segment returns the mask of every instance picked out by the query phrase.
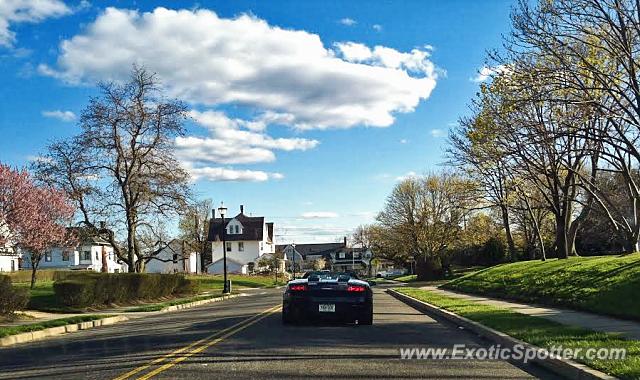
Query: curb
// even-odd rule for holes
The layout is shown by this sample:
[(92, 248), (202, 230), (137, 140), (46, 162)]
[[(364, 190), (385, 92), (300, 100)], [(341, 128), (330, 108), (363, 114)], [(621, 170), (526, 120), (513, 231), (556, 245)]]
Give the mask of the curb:
[(18, 344), (36, 341), (51, 337), (73, 332), (104, 326), (110, 325), (129, 320), (128, 316), (118, 315), (116, 316), (73, 324), (62, 326), (54, 327), (36, 331), (22, 333), (8, 336), (0, 339), (0, 347), (6, 347)]
[(193, 307), (205, 304), (221, 301), (238, 297), (245, 293), (236, 294), (226, 295), (219, 297), (213, 298), (182, 304), (164, 307), (157, 312), (167, 312), (179, 310)]
[[(447, 320), (455, 324), (471, 331), (480, 336), (503, 346), (511, 347), (517, 345), (521, 345), (527, 350), (533, 350), (544, 351), (544, 349), (516, 339), (508, 335), (461, 316), (428, 303), (424, 302), (391, 289), (387, 289), (386, 292), (410, 306), (426, 314), (431, 314)], [(613, 380), (617, 378), (571, 360), (555, 358), (548, 358), (544, 360), (537, 359), (531, 360), (538, 365), (566, 378), (574, 380)]]

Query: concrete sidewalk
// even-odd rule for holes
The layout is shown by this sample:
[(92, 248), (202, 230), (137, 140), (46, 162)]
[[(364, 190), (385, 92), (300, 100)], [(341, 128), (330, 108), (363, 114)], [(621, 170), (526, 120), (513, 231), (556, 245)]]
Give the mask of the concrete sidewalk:
[(595, 331), (613, 333), (618, 333), (629, 339), (640, 340), (640, 323), (621, 319), (568, 309), (535, 305), (530, 305), (481, 296), (473, 295), (440, 289), (435, 286), (426, 286), (421, 288), (441, 295), (458, 298), (478, 303), (507, 309), (524, 314), (548, 319), (563, 324), (583, 327)]

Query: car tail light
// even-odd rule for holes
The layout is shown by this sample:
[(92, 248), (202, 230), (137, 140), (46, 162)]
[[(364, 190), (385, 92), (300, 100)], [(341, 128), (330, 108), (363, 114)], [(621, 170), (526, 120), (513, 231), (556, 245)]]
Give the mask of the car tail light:
[(289, 288), (292, 291), (305, 291), (307, 290), (307, 286), (303, 284), (293, 284), (295, 285), (290, 285)]
[(367, 289), (363, 286), (355, 285), (350, 285), (347, 287), (347, 291), (350, 292), (363, 292)]

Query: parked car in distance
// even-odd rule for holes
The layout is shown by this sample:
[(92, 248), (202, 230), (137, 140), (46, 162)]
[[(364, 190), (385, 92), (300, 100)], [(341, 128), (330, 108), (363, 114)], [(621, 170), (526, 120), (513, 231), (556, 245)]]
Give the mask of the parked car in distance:
[(406, 274), (406, 270), (404, 269), (388, 269), (390, 270), (382, 271), (378, 272), (376, 275), (377, 278), (389, 278), (398, 277)]
[(287, 324), (299, 322), (308, 322), (316, 320), (325, 320), (347, 322), (354, 322), (360, 325), (371, 325), (373, 321), (373, 299), (371, 287), (366, 281), (361, 281), (354, 274), (319, 271), (317, 272), (309, 272), (301, 279), (293, 280), (289, 282), (283, 295), (282, 320), (283, 324)]

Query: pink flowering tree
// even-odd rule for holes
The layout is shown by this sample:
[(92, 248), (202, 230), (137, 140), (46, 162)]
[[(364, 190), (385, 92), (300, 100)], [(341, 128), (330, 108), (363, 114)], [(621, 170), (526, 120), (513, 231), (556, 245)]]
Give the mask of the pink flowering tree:
[(65, 193), (51, 187), (37, 186), (27, 172), (15, 170), (8, 166), (0, 163), (0, 233), (0, 244), (7, 244), (30, 252), (30, 258), (32, 269), (31, 288), (35, 283), (37, 270), (42, 259), (47, 251), (54, 247), (76, 245), (75, 236), (68, 234), (65, 226), (70, 222), (74, 214), (74, 208)]

